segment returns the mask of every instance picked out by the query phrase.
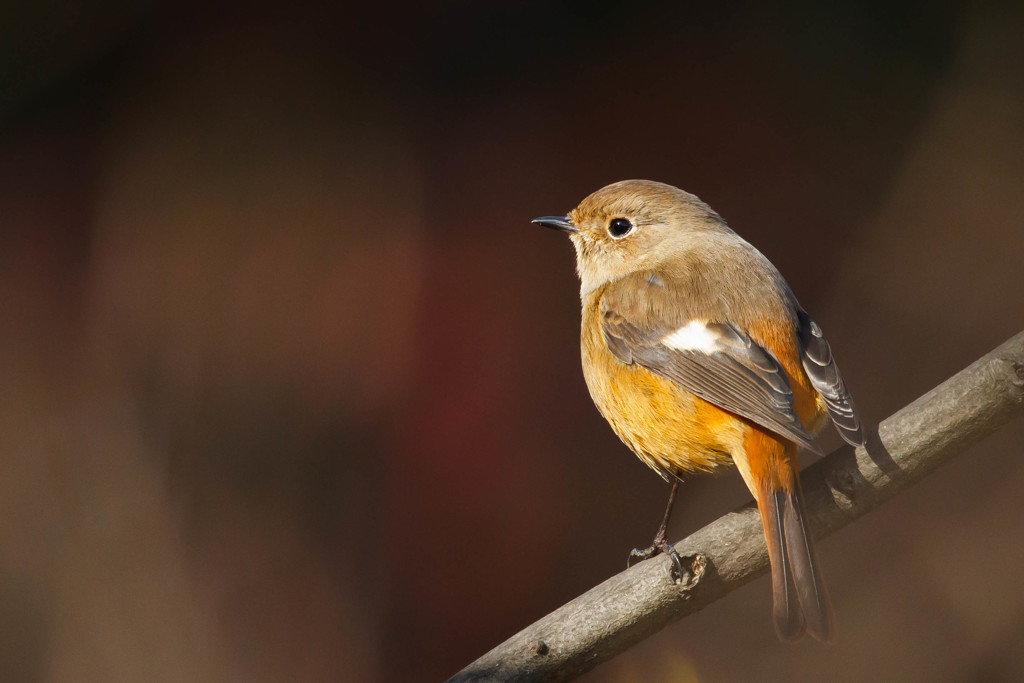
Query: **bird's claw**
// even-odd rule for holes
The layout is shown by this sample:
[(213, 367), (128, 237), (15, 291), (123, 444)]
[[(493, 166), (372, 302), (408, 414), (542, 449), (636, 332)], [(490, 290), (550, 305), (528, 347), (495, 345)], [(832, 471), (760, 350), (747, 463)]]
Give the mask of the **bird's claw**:
[(662, 538), (656, 538), (651, 546), (645, 549), (632, 549), (627, 559), (627, 568), (631, 567), (635, 560), (642, 561), (649, 559), (659, 554), (664, 554), (670, 557), (674, 564), (672, 571), (672, 577), (674, 581), (678, 581), (682, 579), (684, 571), (681, 557), (675, 549), (673, 545), (669, 543)]

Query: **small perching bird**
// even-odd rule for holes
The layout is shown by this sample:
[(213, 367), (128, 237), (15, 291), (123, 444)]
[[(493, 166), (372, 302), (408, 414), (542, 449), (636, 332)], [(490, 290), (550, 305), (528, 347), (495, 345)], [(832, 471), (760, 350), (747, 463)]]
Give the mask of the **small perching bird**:
[(537, 218), (533, 222), (568, 233), (576, 250), (582, 305), (581, 351), (585, 379), (596, 406), (622, 441), (648, 465), (673, 484), (665, 516), (650, 549), (632, 554), (645, 559), (659, 552), (675, 553), (664, 537), (680, 478), (734, 463), (758, 504), (771, 564), (774, 626), (782, 640), (795, 640), (806, 631), (821, 640), (829, 640), (833, 632), (832, 608), (818, 569), (812, 537), (806, 527), (797, 460), (799, 447), (821, 453), (813, 437), (830, 417), (845, 441), (858, 446), (864, 443), (861, 422), (822, 332), (801, 307), (777, 269), (697, 197), (666, 184), (631, 179), (610, 185), (588, 196), (569, 215)]

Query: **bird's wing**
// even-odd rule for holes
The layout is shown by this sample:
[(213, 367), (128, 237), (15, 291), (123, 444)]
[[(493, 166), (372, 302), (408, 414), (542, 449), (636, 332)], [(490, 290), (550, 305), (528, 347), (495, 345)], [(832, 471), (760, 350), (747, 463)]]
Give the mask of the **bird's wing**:
[(725, 410), (748, 419), (763, 427), (820, 455), (821, 450), (794, 414), (793, 395), (786, 373), (772, 353), (754, 342), (746, 332), (733, 324), (688, 318), (687, 313), (672, 301), (672, 294), (656, 276), (648, 276), (641, 282), (621, 281), (609, 287), (602, 297), (600, 310), (602, 335), (610, 351), (622, 363), (635, 364), (676, 383), (684, 389)]
[(830, 416), (842, 438), (848, 443), (855, 446), (864, 445), (865, 441), (862, 425), (856, 408), (833, 358), (830, 347), (818, 325), (803, 311), (798, 310), (798, 338), (800, 346), (802, 364), (813, 386), (824, 400)]

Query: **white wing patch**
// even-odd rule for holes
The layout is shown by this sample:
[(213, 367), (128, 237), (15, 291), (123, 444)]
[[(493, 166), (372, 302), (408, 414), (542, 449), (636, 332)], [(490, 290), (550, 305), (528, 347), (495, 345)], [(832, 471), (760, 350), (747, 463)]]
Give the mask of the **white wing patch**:
[(681, 351), (698, 351), (710, 354), (718, 348), (719, 335), (709, 329), (703, 321), (693, 320), (663, 338), (661, 343), (670, 348)]

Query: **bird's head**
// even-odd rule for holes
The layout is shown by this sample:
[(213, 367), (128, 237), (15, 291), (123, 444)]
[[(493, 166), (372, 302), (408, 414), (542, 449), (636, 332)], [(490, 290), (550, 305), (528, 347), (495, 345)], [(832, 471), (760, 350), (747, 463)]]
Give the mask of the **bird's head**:
[(731, 232), (720, 217), (696, 196), (669, 185), (648, 180), (625, 180), (603, 187), (590, 195), (565, 216), (549, 216), (533, 219), (535, 223), (567, 233), (574, 244), (577, 257), (577, 269), (584, 294), (610, 282), (639, 271), (653, 270), (699, 246), (702, 237), (712, 233)]

